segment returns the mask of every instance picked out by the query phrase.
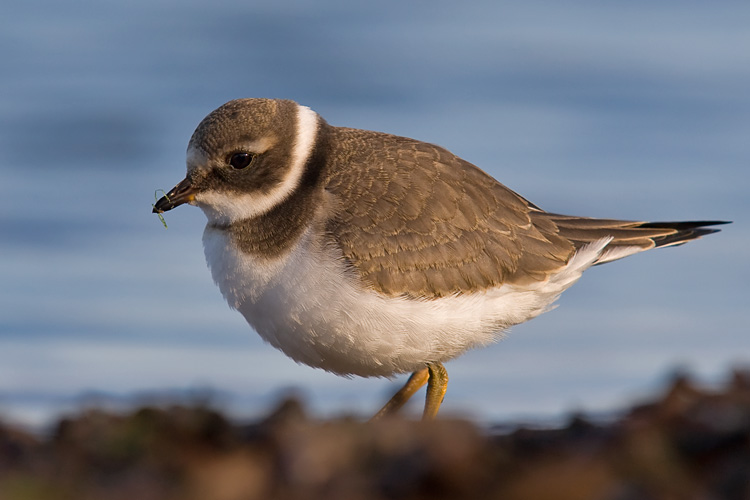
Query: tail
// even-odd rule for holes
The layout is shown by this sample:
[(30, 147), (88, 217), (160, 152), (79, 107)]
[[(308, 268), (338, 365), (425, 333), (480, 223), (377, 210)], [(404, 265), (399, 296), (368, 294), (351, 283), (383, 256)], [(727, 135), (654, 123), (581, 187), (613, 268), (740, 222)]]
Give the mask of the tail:
[(719, 232), (721, 230), (710, 227), (730, 223), (730, 221), (693, 221), (671, 222), (644, 222), (586, 218), (539, 212), (531, 212), (537, 216), (543, 216), (558, 226), (559, 235), (572, 242), (577, 249), (597, 240), (613, 238), (594, 264), (600, 264), (613, 261), (639, 252), (654, 248), (680, 245), (708, 234)]

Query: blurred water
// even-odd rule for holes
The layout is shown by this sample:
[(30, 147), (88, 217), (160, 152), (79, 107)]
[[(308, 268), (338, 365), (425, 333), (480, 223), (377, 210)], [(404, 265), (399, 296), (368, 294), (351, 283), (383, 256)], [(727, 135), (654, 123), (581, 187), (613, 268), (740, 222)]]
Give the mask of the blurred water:
[(333, 124), (388, 131), (444, 145), (548, 210), (594, 216), (660, 220), (713, 218), (736, 220), (724, 232), (684, 247), (650, 253), (590, 271), (560, 302), (562, 307), (514, 330), (507, 340), (449, 363), (452, 380), (444, 409), (488, 420), (517, 415), (551, 416), (572, 408), (595, 410), (611, 408), (652, 388), (674, 366), (684, 366), (713, 381), (734, 364), (750, 362), (748, 233), (750, 160), (750, 6), (745, 2), (629, 2), (625, 4), (533, 2), (381, 2), (363, 5), (344, 1), (212, 2), (133, 1), (117, 4), (87, 0), (10, 2), (0, 20), (0, 293), (0, 414), (37, 423), (82, 401), (113, 401), (146, 394), (176, 397), (209, 391), (234, 414), (262, 413), (277, 394), (291, 387), (302, 389), (316, 414), (373, 412), (396, 384), (381, 380), (348, 380), (295, 364), (265, 344), (224, 304), (205, 267), (200, 240), (204, 217), (190, 207), (167, 213), (168, 231), (149, 213), (154, 189), (168, 189), (184, 176), (184, 146), (202, 116), (230, 98), (257, 96), (291, 98), (312, 107)]

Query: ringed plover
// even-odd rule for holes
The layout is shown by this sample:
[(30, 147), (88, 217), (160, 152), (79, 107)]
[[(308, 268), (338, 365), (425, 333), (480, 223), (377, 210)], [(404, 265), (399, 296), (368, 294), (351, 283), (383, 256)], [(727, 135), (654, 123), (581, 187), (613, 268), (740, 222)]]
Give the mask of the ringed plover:
[(389, 376), (412, 372), (405, 386), (376, 414), (376, 418), (397, 410), (424, 384), (428, 384), (424, 418), (436, 416), (449, 381), (443, 363), (469, 350), (498, 340), (506, 329), (541, 314), (590, 267), (653, 248), (678, 245), (718, 231), (712, 227), (724, 221), (646, 222), (576, 217), (546, 212), (471, 164), (439, 146), (385, 133), (332, 126), (310, 109), (289, 100), (241, 99), (230, 101), (209, 114), (196, 128), (187, 148), (187, 177), (156, 203), (153, 212), (162, 213), (185, 203), (201, 207), (208, 219), (203, 238), (206, 258), (215, 282), (231, 307), (238, 310), (262, 338), (296, 361), (345, 376)]

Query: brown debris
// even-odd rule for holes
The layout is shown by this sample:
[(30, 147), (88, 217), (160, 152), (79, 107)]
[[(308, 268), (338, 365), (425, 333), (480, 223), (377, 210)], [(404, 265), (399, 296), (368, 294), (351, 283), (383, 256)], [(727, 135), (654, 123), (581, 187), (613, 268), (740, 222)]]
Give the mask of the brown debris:
[(308, 418), (298, 400), (285, 401), (263, 421), (243, 425), (231, 423), (211, 408), (196, 407), (143, 408), (125, 415), (92, 410), (61, 420), (50, 435), (39, 436), (0, 424), (0, 499), (193, 500), (314, 499), (339, 500), (422, 499), (587, 500), (750, 499), (750, 372), (737, 371), (723, 389), (714, 391), (698, 387), (685, 376), (678, 377), (660, 399), (633, 408), (615, 423), (598, 424), (576, 415), (566, 427), (555, 429), (520, 428), (500, 435), (466, 421), (445, 419), (424, 423), (391, 417), (371, 424), (352, 419), (318, 421)]

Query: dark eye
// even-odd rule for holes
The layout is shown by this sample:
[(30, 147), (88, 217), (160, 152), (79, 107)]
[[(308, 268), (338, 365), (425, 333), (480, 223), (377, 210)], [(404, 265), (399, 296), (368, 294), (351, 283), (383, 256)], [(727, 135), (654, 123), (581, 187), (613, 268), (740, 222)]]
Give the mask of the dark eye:
[(228, 163), (235, 169), (243, 169), (250, 165), (254, 157), (254, 155), (250, 153), (242, 152), (234, 153), (229, 157)]

